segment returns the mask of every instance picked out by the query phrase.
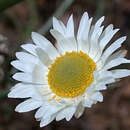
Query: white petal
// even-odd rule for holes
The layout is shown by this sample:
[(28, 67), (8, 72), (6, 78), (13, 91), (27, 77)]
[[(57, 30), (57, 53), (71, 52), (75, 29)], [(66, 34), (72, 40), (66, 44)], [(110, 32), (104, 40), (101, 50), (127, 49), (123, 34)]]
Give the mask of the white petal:
[(40, 107), (37, 111), (35, 115), (35, 119), (36, 117), (37, 119), (42, 117), (44, 114), (44, 107)]
[(61, 34), (61, 33), (54, 29), (51, 29), (50, 32), (54, 38), (58, 41), (60, 41), (64, 39), (65, 39), (64, 35)]
[[(98, 29), (97, 28), (95, 32), (93, 32), (93, 35), (92, 35), (90, 40), (91, 43), (90, 43), (90, 50), (88, 55), (96, 62), (99, 58), (101, 56), (101, 51), (99, 45), (98, 45), (99, 36), (101, 35), (103, 29), (103, 26), (98, 28)], [(99, 56), (97, 56), (98, 54)], [(98, 53), (99, 53), (99, 54)]]
[[(85, 30), (87, 23), (88, 25), (89, 16), (88, 18), (88, 14), (89, 13), (85, 12), (82, 17), (80, 21), (78, 32), (77, 37), (78, 39), (82, 39), (83, 34), (84, 32), (84, 28)], [(88, 29), (88, 31), (89, 31), (89, 30)]]
[(22, 113), (20, 112), (26, 112), (31, 111), (41, 106), (43, 104), (41, 103), (43, 102), (39, 101), (33, 99), (29, 99), (21, 103), (16, 107), (15, 111)]
[(37, 111), (35, 115), (35, 118), (39, 118), (43, 117), (46, 112), (50, 109), (50, 107), (48, 103), (44, 102), (42, 106), (43, 107), (40, 107)]
[(94, 102), (93, 101), (93, 100), (87, 97), (87, 99), (86, 97), (83, 101), (83, 106), (86, 107), (90, 108)]
[(111, 24), (107, 26), (103, 32), (100, 38), (100, 41), (107, 33), (108, 35), (108, 33), (113, 31), (113, 25)]
[(65, 108), (59, 112), (56, 117), (56, 121), (59, 121), (65, 118), (66, 114), (66, 108)]
[(25, 52), (16, 52), (16, 56), (19, 60), (24, 62), (27, 63), (33, 63), (34, 64), (38, 62), (38, 61), (37, 57)]
[(49, 117), (45, 119), (43, 117), (40, 123), (40, 127), (43, 127), (47, 125), (53, 121), (55, 117), (56, 116), (49, 116)]
[(32, 73), (32, 72), (34, 68), (35, 64), (29, 63), (25, 63), (21, 61), (17, 60), (13, 61), (11, 63), (12, 67), (13, 66), (17, 69), (24, 72)]
[(90, 31), (89, 33), (91, 24), (92, 20), (92, 17), (88, 22), (88, 24), (86, 25), (87, 27), (83, 29), (85, 29), (84, 32), (81, 33), (82, 36), (77, 37), (78, 43), (78, 51), (81, 51), (86, 49), (86, 53), (90, 52), (89, 51), (90, 46), (89, 48), (90, 45), (89, 36)]
[[(103, 26), (102, 27), (100, 27), (102, 23), (104, 21), (104, 16), (100, 18), (99, 20), (96, 22), (96, 24), (94, 25), (93, 30), (91, 31), (93, 33), (91, 34), (91, 41), (94, 41), (95, 37), (97, 36), (98, 33), (100, 34), (98, 35), (98, 39), (101, 33), (102, 33), (102, 30), (103, 30)], [(102, 29), (101, 29), (102, 28)], [(100, 33), (99, 33), (100, 32)], [(96, 40), (97, 40), (97, 39)]]
[(127, 52), (126, 50), (120, 50), (116, 52), (110, 56), (108, 58), (106, 62), (107, 63), (117, 58), (124, 58), (126, 56)]
[(35, 91), (34, 87), (32, 86), (34, 85), (27, 84), (19, 83), (17, 84), (12, 88), (10, 94), (9, 92), (8, 97), (13, 98), (25, 98), (32, 97), (34, 95)]
[(48, 55), (49, 56), (51, 57), (49, 58), (55, 59), (58, 55), (59, 57), (59, 54), (56, 49), (46, 38), (39, 34), (35, 32), (32, 32), (32, 38), (35, 44), (42, 48)]
[(17, 72), (19, 73), (14, 74), (13, 77), (15, 80), (26, 82), (32, 83), (32, 78), (31, 74), (27, 73)]
[(57, 42), (56, 47), (57, 45), (58, 50), (64, 54), (66, 53), (64, 52), (68, 52), (77, 51), (77, 45), (76, 41), (74, 37), (66, 38), (61, 35), (63, 34), (61, 34), (55, 30), (53, 29), (54, 30), (50, 30), (51, 34), (56, 38)]
[(66, 33), (67, 37), (74, 37), (74, 28), (73, 15), (71, 15), (67, 23), (67, 31), (66, 29), (67, 32)]
[(95, 27), (93, 33), (92, 31), (91, 40), (90, 38), (91, 42), (95, 42), (96, 39), (96, 43), (97, 42), (103, 30), (104, 26), (100, 26), (102, 27)]
[(95, 90), (106, 90), (107, 89), (106, 85), (105, 85), (101, 83), (102, 84), (99, 84), (95, 86)]
[(26, 73), (19, 72), (13, 75), (13, 78), (16, 80), (28, 83), (44, 84), (46, 84), (46, 77), (47, 69), (44, 65), (39, 62), (38, 64), (34, 66), (32, 73), (24, 72)]
[(62, 22), (56, 19), (58, 18), (53, 17), (53, 28), (59, 32), (63, 35), (65, 35), (66, 29), (65, 31), (65, 27), (64, 29), (61, 23)]
[[(49, 116), (53, 116), (52, 115), (57, 113), (65, 107), (62, 105), (56, 104), (58, 103), (49, 102), (48, 109), (44, 114), (43, 118), (45, 119), (49, 117)], [(53, 110), (52, 108), (53, 106)], [(51, 103), (52, 103), (52, 104), (51, 105)]]
[(80, 103), (77, 108), (75, 113), (75, 117), (78, 118), (82, 115), (85, 109), (83, 105)]
[(13, 78), (16, 80), (28, 83), (44, 84), (46, 84), (46, 78), (47, 68), (45, 68), (45, 66), (39, 62), (36, 66), (35, 64), (35, 66), (32, 73), (25, 73), (19, 72), (13, 75)]
[(128, 63), (130, 63), (130, 60), (128, 60), (124, 58), (119, 58), (115, 59), (111, 61), (107, 64), (105, 65), (103, 69), (106, 70), (107, 70), (113, 67), (117, 66), (121, 64)]
[(103, 54), (102, 58), (105, 62), (107, 58), (116, 50), (120, 47), (121, 47), (121, 45), (126, 39), (126, 37), (122, 37), (120, 38), (114, 42), (111, 46), (107, 48)]
[[(42, 127), (47, 125), (51, 122), (52, 122), (56, 116), (57, 112), (60, 111), (61, 108), (62, 110), (63, 106), (58, 106), (55, 104), (50, 104), (48, 107), (48, 109), (43, 109), (43, 112), (41, 109), (42, 114), (40, 114), (40, 109), (38, 113), (36, 113), (38, 114), (34, 116), (37, 118), (38, 117), (44, 116), (43, 117), (40, 123), (40, 127)], [(52, 108), (53, 106), (53, 110)]]
[(68, 109), (68, 112), (66, 109), (66, 120), (69, 121), (72, 117), (74, 114), (76, 110), (76, 108), (74, 107), (72, 107)]
[(59, 22), (64, 31), (64, 36), (66, 36), (67, 30), (67, 29), (63, 22), (59, 20)]
[(77, 39), (80, 39), (87, 40), (88, 38), (89, 33), (92, 20), (92, 19), (93, 18), (89, 19), (87, 12), (85, 12), (82, 17), (80, 21), (79, 27), (77, 35)]
[(103, 85), (108, 84), (115, 82), (115, 79), (113, 77), (112, 72), (108, 71), (104, 71), (100, 72), (100, 73), (95, 71), (93, 74), (94, 74), (94, 79), (95, 79), (97, 83), (101, 84), (105, 84)]
[(99, 92), (94, 93), (91, 97), (91, 98), (100, 102), (104, 101), (103, 100), (103, 95)]
[[(97, 39), (98, 37), (98, 42), (99, 44), (101, 40), (108, 34), (113, 31), (113, 25), (111, 23), (110, 25), (106, 27), (104, 31), (102, 33), (102, 28), (100, 28), (99, 34), (101, 35), (96, 38)], [(102, 51), (100, 47), (99, 46), (97, 50), (98, 52), (94, 58), (93, 58), (96, 63), (100, 58), (102, 54)], [(92, 50), (91, 52), (93, 52)], [(96, 36), (97, 36), (97, 35), (96, 34)]]
[(112, 72), (108, 71), (99, 71), (101, 72), (96, 72), (92, 73), (94, 74), (94, 79), (99, 80), (101, 80), (108, 77), (112, 77)]
[(78, 52), (82, 51), (83, 52), (87, 54), (88, 55), (90, 47), (90, 42), (89, 41), (85, 41), (85, 40), (80, 39), (77, 41), (78, 47)]
[(125, 77), (130, 76), (130, 70), (124, 69), (117, 69), (115, 70), (111, 70), (112, 73), (114, 78), (121, 78)]
[(118, 29), (114, 29), (116, 30), (111, 31), (102, 38), (99, 44), (100, 44), (100, 47), (102, 51), (103, 51), (105, 47), (116, 33), (120, 30)]
[(77, 35), (78, 47), (78, 51), (84, 51), (82, 52), (88, 53), (89, 51), (90, 42), (89, 37), (90, 33), (90, 29), (92, 21), (92, 18), (89, 19), (88, 14), (89, 13), (85, 12), (82, 17), (80, 21), (80, 22)]
[[(100, 59), (102, 54), (102, 51), (101, 51), (99, 46), (97, 46), (97, 50), (96, 50), (96, 53), (94, 55), (93, 59), (96, 64)], [(91, 56), (91, 54), (89, 54)], [(96, 49), (96, 48), (95, 49)], [(92, 52), (92, 51), (91, 51)], [(96, 55), (95, 55), (96, 54)]]
[(46, 71), (48, 71), (47, 67), (46, 67), (41, 63), (39, 62), (34, 68), (32, 75), (32, 83), (45, 84), (43, 85), (47, 84), (48, 80), (47, 82), (47, 77), (46, 76), (48, 72)]
[(46, 52), (40, 48), (38, 48), (37, 47), (36, 52), (40, 60), (45, 66), (49, 66), (52, 62), (52, 60), (51, 60)]
[(38, 48), (34, 45), (30, 43), (26, 44), (21, 45), (21, 47), (30, 53), (36, 56), (36, 52), (35, 49)]
[(107, 78), (105, 78), (99, 81), (99, 83), (108, 84), (110, 84), (115, 82), (117, 81), (113, 78), (109, 77)]
[(95, 27), (100, 27), (105, 18), (103, 15), (97, 22), (96, 21)]
[(57, 114), (56, 119), (58, 121), (64, 119), (65, 117), (68, 122), (72, 117), (76, 110), (76, 108), (74, 107), (68, 107), (62, 110)]
[[(16, 80), (25, 82), (29, 83), (44, 84), (46, 83), (46, 77), (47, 69), (43, 64), (39, 62), (38, 64), (37, 62), (37, 66), (36, 64), (32, 69), (31, 66), (32, 68), (31, 64), (30, 67), (30, 68), (28, 68), (26, 67), (29, 67), (30, 66), (26, 66), (25, 68), (27, 68), (26, 70), (28, 69), (29, 70), (30, 69), (30, 72), (27, 71), (24, 73), (20, 72), (13, 75), (13, 78)], [(23, 67), (26, 65), (25, 63)]]

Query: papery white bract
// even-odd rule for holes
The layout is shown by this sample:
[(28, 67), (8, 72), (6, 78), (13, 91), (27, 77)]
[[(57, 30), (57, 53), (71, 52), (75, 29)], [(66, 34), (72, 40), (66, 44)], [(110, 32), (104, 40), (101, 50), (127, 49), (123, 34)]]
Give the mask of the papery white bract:
[(110, 25), (103, 29), (102, 22), (104, 21), (104, 17), (102, 17), (94, 24), (96, 25), (91, 25), (92, 21), (92, 18), (89, 18), (87, 12), (85, 12), (82, 17), (80, 23), (76, 38), (74, 32), (74, 24), (72, 14), (68, 21), (66, 27), (62, 22), (53, 17), (53, 27), (50, 31), (56, 40), (56, 48), (44, 37), (37, 33), (33, 32), (32, 35), (32, 39), (35, 44), (25, 44), (21, 46), (27, 52), (17, 52), (16, 54), (17, 60), (11, 62), (12, 65), (17, 69), (21, 71), (13, 75), (13, 79), (21, 81), (13, 87), (7, 97), (14, 98), (30, 98), (25, 101), (17, 106), (15, 110), (18, 112), (25, 112), (33, 110), (38, 108), (34, 118), (41, 120), (40, 125), (42, 127), (47, 125), (55, 119), (58, 121), (65, 118), (68, 122), (74, 115), (78, 118), (83, 114), (85, 107), (90, 107), (98, 102), (103, 102), (103, 94), (99, 91), (107, 89), (107, 84), (115, 83), (116, 79), (125, 77), (130, 75), (130, 70), (124, 69), (118, 69), (112, 70), (113, 67), (126, 63), (130, 63), (130, 60), (125, 59), (126, 51), (124, 50), (118, 50), (126, 39), (125, 36), (118, 39), (107, 48), (105, 48), (108, 44), (112, 38), (118, 31), (120, 29), (113, 29), (113, 25)]

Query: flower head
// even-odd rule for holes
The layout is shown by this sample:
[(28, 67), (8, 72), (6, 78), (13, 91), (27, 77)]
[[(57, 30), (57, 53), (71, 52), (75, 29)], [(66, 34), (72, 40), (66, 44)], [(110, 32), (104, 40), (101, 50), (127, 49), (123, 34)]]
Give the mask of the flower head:
[(126, 39), (126, 37), (122, 37), (118, 39), (114, 42), (107, 48), (106, 47), (109, 42), (119, 29), (113, 29), (113, 25), (110, 25), (103, 29), (102, 22), (104, 21), (104, 17), (102, 17), (94, 24), (96, 25), (91, 25), (92, 21), (92, 18), (89, 18), (87, 12), (85, 12), (82, 17), (80, 23), (76, 38), (74, 32), (74, 25), (72, 15), (70, 17), (68, 21), (66, 26), (60, 21), (53, 17), (53, 27), (50, 31), (56, 40), (56, 48), (44, 37), (37, 33), (33, 32), (32, 35), (32, 39), (35, 44), (25, 44), (21, 46), (27, 52), (17, 52), (16, 56), (18, 60), (12, 61), (11, 64), (16, 68), (21, 71), (13, 75), (13, 78), (21, 82), (14, 86), (8, 96), (12, 98), (28, 98), (27, 100), (17, 106), (15, 110), (19, 112), (25, 112), (33, 110), (38, 108), (38, 109), (35, 115), (35, 118), (41, 121), (40, 126), (42, 127), (48, 124), (55, 119), (58, 121), (65, 118), (68, 122), (74, 114), (77, 118), (82, 115), (85, 107), (90, 107), (98, 102), (103, 102), (103, 97), (100, 91), (107, 89), (107, 84), (110, 84), (116, 81), (116, 79), (125, 77), (130, 75), (130, 70), (124, 69), (113, 69), (113, 67), (126, 63), (130, 63), (130, 60), (125, 59), (126, 51), (124, 50), (117, 50)]

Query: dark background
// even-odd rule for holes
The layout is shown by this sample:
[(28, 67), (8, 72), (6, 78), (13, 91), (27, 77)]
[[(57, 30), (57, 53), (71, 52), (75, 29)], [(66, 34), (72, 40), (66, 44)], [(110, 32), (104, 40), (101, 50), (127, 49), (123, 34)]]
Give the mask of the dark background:
[[(54, 40), (50, 34), (49, 35), (48, 29), (51, 27), (52, 21), (51, 19), (53, 15), (61, 19), (66, 23), (66, 21), (72, 12), (74, 14), (75, 26), (77, 29), (80, 18), (84, 11), (87, 11), (92, 18), (93, 16), (95, 21), (104, 14), (106, 18), (104, 24), (105, 26), (112, 23), (115, 28), (120, 28), (120, 31), (114, 36), (113, 40), (121, 36), (127, 35), (127, 39), (125, 43), (122, 48), (128, 49), (127, 58), (130, 58), (130, 0), (0, 0), (0, 130), (130, 130), (130, 78), (126, 78), (116, 83), (109, 86), (107, 91), (103, 91), (104, 99), (104, 103), (98, 103), (91, 108), (87, 108), (83, 115), (78, 119), (73, 118), (68, 122), (64, 120), (57, 122), (54, 121), (46, 127), (42, 128), (39, 127), (39, 122), (35, 121), (34, 114), (35, 111), (21, 114), (14, 112), (15, 106), (23, 100), (17, 99), (8, 99), (7, 96), (9, 90), (16, 82), (11, 78), (12, 74), (17, 71), (10, 65), (10, 61), (15, 60), (15, 52), (21, 50), (20, 45), (27, 42), (30, 38), (31, 31), (36, 31), (43, 34), (50, 40), (54, 43)], [(130, 66), (126, 65), (122, 65), (121, 67), (130, 68)]]

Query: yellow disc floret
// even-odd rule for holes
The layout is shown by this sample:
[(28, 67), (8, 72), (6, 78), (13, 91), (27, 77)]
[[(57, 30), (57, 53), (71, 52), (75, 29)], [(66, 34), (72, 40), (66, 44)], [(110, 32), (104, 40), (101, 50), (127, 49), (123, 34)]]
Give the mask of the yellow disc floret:
[(81, 52), (72, 52), (70, 53), (66, 52), (66, 54), (56, 58), (56, 59), (49, 69), (49, 72), (47, 76), (48, 78), (48, 83), (52, 92), (53, 92), (58, 96), (67, 98), (74, 97), (75, 97), (84, 93), (86, 88), (87, 87), (92, 83), (93, 79), (93, 72), (96, 68), (96, 65), (92, 59), (86, 54), (80, 51)]

